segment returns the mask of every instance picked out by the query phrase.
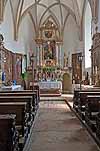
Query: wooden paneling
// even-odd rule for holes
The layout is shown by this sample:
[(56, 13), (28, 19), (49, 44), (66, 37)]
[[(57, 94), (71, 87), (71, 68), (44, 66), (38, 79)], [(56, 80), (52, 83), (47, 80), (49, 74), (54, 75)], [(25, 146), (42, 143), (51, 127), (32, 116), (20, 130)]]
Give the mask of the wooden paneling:
[(13, 65), (12, 63), (13, 69), (13, 80), (16, 80), (17, 82), (17, 84), (21, 84), (22, 80), (21, 80), (22, 66), (22, 54), (14, 53), (13, 56), (12, 61), (13, 59)]
[(81, 83), (80, 82), (82, 79), (82, 62), (79, 61), (79, 56), (82, 56), (82, 53), (74, 53), (76, 54), (72, 54), (72, 82), (75, 82), (75, 84)]
[(16, 53), (14, 53), (10, 51), (3, 47), (1, 51), (0, 49), (0, 70), (1, 70), (0, 72), (4, 72), (5, 74), (5, 81), (8, 85), (9, 82), (9, 84), (14, 80), (18, 81), (17, 82), (17, 84), (21, 84), (22, 82), (21, 76), (22, 70), (22, 54)]

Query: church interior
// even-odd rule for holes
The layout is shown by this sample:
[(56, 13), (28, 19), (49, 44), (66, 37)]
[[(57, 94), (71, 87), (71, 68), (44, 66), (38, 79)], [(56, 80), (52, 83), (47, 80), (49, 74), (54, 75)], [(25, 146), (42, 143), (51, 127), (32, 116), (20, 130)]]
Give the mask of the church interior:
[(76, 150), (85, 151), (100, 151), (100, 73), (100, 16), (100, 0), (0, 0), (0, 151), (78, 151)]

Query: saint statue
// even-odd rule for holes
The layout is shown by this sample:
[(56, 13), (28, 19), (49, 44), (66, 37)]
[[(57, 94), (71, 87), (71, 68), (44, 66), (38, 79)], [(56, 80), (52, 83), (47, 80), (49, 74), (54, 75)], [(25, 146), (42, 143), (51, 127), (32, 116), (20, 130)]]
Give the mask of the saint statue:
[(65, 52), (64, 54), (64, 67), (68, 67), (68, 58)]

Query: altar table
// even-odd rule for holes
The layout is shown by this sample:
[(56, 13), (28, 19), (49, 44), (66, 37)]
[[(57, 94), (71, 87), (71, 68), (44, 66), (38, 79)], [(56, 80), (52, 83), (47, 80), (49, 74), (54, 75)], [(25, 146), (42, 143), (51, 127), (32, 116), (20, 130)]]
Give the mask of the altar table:
[(54, 93), (60, 93), (62, 89), (62, 82), (60, 81), (41, 81), (43, 82), (38, 82), (39, 87), (41, 92), (42, 92), (45, 91), (43, 92)]

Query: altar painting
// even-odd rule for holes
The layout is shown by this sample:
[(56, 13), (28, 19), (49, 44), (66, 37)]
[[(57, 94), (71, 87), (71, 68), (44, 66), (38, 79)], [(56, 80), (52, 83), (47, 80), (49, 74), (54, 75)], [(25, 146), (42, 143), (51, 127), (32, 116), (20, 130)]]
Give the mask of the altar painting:
[(56, 48), (55, 41), (53, 40), (51, 41), (46, 41), (43, 46), (44, 46), (44, 60), (49, 59), (56, 59)]

